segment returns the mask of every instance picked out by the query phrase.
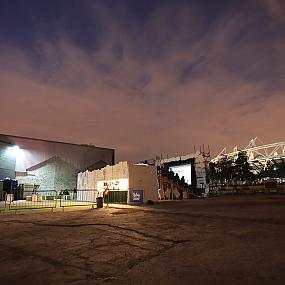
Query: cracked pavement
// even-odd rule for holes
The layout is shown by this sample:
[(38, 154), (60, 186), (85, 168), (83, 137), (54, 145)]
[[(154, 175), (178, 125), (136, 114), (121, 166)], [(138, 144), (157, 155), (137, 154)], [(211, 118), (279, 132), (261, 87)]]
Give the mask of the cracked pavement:
[(255, 196), (223, 197), (208, 199), (181, 201), (164, 201), (156, 205), (143, 207), (131, 207), (78, 210), (59, 212), (38, 211), (0, 214), (0, 262), (1, 284), (145, 284), (284, 284), (285, 280), (284, 268), (285, 264), (285, 211), (284, 213), (285, 197), (258, 195)]

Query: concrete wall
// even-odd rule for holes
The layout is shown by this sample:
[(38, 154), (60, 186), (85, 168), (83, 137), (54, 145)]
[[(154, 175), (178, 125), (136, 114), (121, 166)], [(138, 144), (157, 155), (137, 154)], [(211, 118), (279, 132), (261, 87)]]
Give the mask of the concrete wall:
[(2, 180), (8, 177), (12, 179), (16, 178), (15, 177), (15, 170), (16, 160), (14, 155), (8, 151), (9, 147), (11, 147), (10, 145), (3, 142), (0, 142), (0, 180)]
[(97, 181), (113, 180), (125, 178), (128, 179), (129, 175), (128, 169), (129, 170), (127, 162), (119, 162), (119, 163), (113, 166), (107, 166), (101, 169), (93, 171), (87, 171), (78, 173), (77, 184), (77, 189), (97, 189)]
[(67, 163), (61, 160), (57, 160), (55, 164), (55, 172), (54, 189), (57, 190), (72, 189), (76, 188), (77, 180), (77, 173), (76, 169)]
[(39, 168), (32, 171), (28, 171), (28, 175), (24, 176), (17, 176), (16, 179), (17, 179), (19, 184), (31, 184), (40, 185), (39, 191), (40, 190), (54, 190), (55, 175), (55, 171), (56, 167), (54, 162), (51, 162)]
[(33, 184), (40, 185), (40, 190), (56, 190), (58, 191), (68, 189), (72, 190), (72, 189), (76, 188), (77, 176), (77, 171), (71, 166), (67, 163), (58, 158), (38, 168), (28, 172), (28, 176), (17, 176), (16, 178), (20, 184)]

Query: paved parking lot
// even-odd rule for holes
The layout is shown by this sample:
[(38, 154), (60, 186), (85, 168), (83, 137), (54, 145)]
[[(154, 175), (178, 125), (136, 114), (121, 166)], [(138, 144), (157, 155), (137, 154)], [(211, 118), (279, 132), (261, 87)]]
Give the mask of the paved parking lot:
[(143, 207), (126, 207), (66, 211), (64, 212), (37, 211), (13, 214), (1, 213), (0, 233), (1, 237), (0, 250), (0, 284), (170, 284), (285, 284), (285, 196), (272, 196), (256, 195), (254, 196), (224, 197), (197, 200), (162, 202), (156, 205)]

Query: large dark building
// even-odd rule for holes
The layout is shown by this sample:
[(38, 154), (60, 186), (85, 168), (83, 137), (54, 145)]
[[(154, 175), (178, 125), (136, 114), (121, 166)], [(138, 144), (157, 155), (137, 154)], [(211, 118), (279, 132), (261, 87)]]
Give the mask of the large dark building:
[(114, 164), (114, 149), (98, 147), (91, 145), (77, 144), (22, 137), (0, 134), (0, 181), (7, 178), (17, 179), (20, 184), (32, 184), (36, 185), (43, 190), (54, 190), (71, 189), (76, 187), (77, 175), (78, 171), (92, 170), (101, 168), (105, 166)]
[(11, 178), (15, 178), (15, 174), (16, 158), (11, 152), (10, 150), (13, 148), (13, 145), (9, 143), (5, 142), (2, 142), (0, 139), (0, 180), (5, 178), (7, 177)]

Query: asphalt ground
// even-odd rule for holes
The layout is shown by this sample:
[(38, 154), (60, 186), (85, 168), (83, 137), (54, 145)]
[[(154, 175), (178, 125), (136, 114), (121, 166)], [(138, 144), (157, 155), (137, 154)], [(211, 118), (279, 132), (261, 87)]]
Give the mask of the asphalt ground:
[(63, 212), (39, 211), (30, 211), (0, 214), (0, 284), (176, 284), (285, 284), (285, 196), (250, 195), (248, 196), (222, 197), (181, 201), (163, 201), (152, 206), (136, 207), (112, 207), (100, 209), (70, 209)]

